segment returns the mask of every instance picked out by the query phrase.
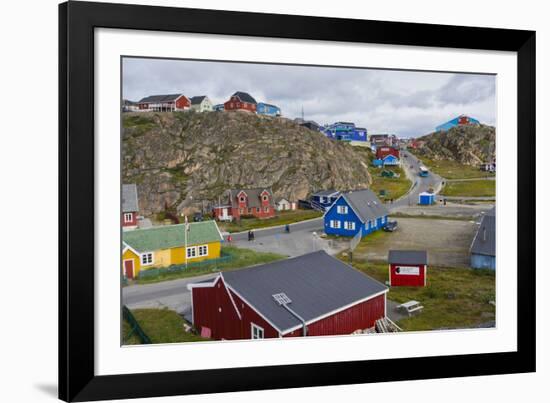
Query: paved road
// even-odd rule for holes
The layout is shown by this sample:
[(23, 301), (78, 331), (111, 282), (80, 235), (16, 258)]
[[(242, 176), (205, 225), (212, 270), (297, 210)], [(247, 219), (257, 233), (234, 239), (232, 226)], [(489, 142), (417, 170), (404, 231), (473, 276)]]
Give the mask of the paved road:
[(420, 177), (418, 174), (419, 168), (422, 162), (412, 154), (405, 150), (401, 150), (402, 160), (402, 166), (408, 178), (413, 182), (413, 186), (409, 193), (408, 193), (393, 203), (386, 206), (392, 211), (400, 207), (407, 206), (417, 206), (419, 194), (431, 188), (435, 190), (436, 194), (441, 188), (443, 179), (439, 176), (430, 171), (429, 172), (427, 177)]
[(181, 315), (188, 316), (191, 311), (191, 298), (189, 290), (187, 288), (187, 284), (204, 280), (215, 277), (215, 273), (194, 277), (143, 285), (131, 285), (123, 288), (122, 293), (123, 304), (127, 305), (130, 309), (143, 308), (161, 308), (165, 307), (176, 311)]
[[(323, 221), (322, 217), (291, 224), (289, 225), (290, 227), (291, 233), (299, 231), (318, 231), (323, 229)], [(259, 238), (272, 236), (278, 234), (285, 234), (285, 226), (283, 225), (271, 227), (257, 229), (253, 230), (256, 241)], [(247, 241), (247, 231), (237, 233), (232, 233), (231, 235), (234, 241)]]
[(286, 233), (282, 230), (273, 234), (269, 235), (264, 234), (258, 237), (253, 241), (244, 240), (234, 241), (231, 243), (239, 247), (250, 249), (260, 252), (271, 252), (293, 257), (320, 250), (324, 250), (328, 253), (332, 255), (349, 247), (349, 242), (344, 242), (333, 240), (327, 240), (319, 237), (323, 229), (322, 221), (320, 227), (315, 230), (307, 229), (296, 230), (292, 225), (290, 233)]

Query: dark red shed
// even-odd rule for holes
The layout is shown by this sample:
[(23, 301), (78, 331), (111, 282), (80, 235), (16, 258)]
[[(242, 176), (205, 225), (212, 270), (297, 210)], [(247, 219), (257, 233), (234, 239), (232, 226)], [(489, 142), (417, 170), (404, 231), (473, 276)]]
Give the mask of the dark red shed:
[(373, 327), (376, 320), (384, 318), (386, 314), (386, 299), (387, 287), (322, 251), (237, 271), (221, 273), (214, 279), (189, 285), (192, 295), (192, 322), (199, 331), (209, 331), (213, 339), (247, 339), (348, 334)]
[(390, 286), (426, 286), (427, 276), (427, 251), (409, 250), (390, 250), (388, 258), (389, 268), (389, 276)]

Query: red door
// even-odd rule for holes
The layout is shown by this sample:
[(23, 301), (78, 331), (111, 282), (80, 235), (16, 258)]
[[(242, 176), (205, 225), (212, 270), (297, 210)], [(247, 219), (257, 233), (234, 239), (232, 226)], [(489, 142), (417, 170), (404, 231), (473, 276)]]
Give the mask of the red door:
[(124, 263), (124, 272), (127, 279), (133, 279), (134, 277), (134, 263), (133, 259), (129, 259), (131, 260), (125, 260)]

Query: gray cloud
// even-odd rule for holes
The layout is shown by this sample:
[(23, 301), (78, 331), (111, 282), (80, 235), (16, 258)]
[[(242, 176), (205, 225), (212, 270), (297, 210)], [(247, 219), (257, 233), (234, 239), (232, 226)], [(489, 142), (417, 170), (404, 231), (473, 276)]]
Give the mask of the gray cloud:
[(235, 63), (154, 59), (126, 58), (123, 62), (123, 98), (137, 100), (148, 95), (181, 92), (189, 96), (207, 95), (216, 103), (222, 103), (236, 90), (248, 92), (258, 100), (276, 104), (281, 107), (284, 116), (291, 118), (300, 116), (303, 107), (306, 119), (312, 119), (322, 124), (340, 120), (353, 121), (358, 125), (367, 127), (370, 133), (390, 132), (403, 136), (416, 136), (432, 132), (434, 127), (462, 113), (468, 114), (488, 124), (495, 124), (496, 103), (495, 98), (495, 76), (485, 75), (386, 70)]

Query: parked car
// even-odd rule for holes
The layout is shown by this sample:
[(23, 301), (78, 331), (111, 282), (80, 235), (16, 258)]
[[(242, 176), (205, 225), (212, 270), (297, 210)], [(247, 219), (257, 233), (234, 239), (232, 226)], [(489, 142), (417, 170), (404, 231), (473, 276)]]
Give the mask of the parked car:
[(194, 212), (193, 220), (194, 222), (198, 222), (203, 221), (203, 214), (200, 212), (196, 212), (195, 214)]
[(397, 228), (398, 224), (397, 221), (389, 221), (383, 228), (383, 230), (387, 232), (394, 232)]

